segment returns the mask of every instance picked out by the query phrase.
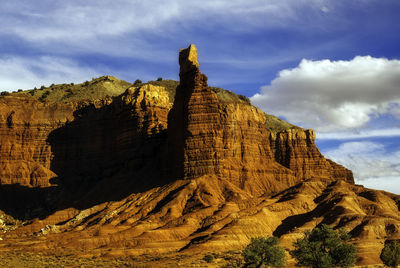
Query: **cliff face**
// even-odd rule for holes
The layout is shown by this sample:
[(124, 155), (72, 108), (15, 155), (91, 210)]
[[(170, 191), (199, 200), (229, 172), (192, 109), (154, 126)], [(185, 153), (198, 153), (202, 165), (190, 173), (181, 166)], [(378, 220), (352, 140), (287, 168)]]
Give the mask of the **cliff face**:
[(50, 145), (47, 140), (51, 131), (62, 126), (68, 119), (72, 120), (73, 107), (69, 105), (59, 105), (55, 104), (45, 105), (32, 99), (13, 97), (4, 97), (0, 99), (0, 180), (1, 184), (18, 184), (31, 187), (45, 187), (50, 186), (50, 179), (57, 175), (51, 169), (52, 154)]
[[(19, 219), (29, 219), (33, 217), (46, 215), (66, 206), (85, 207), (102, 202), (121, 198), (132, 192), (150, 188), (163, 182), (161, 171), (165, 165), (161, 160), (166, 143), (167, 116), (171, 105), (168, 93), (163, 88), (151, 85), (145, 85), (141, 87), (129, 87), (124, 94), (114, 98), (109, 97), (102, 100), (84, 100), (65, 103), (55, 102), (42, 102), (26, 96), (7, 96), (0, 99), (0, 158), (0, 209), (11, 213)], [(140, 173), (145, 171), (147, 178)], [(115, 191), (108, 191), (115, 187)], [(119, 185), (124, 183), (126, 187)]]
[(196, 48), (192, 45), (188, 48), (180, 51), (180, 84), (177, 89), (174, 105), (169, 115), (168, 128), (171, 152), (171, 157), (175, 162), (172, 166), (176, 172), (175, 177), (189, 179), (212, 174), (218, 177), (228, 178), (231, 183), (254, 194), (260, 194), (280, 191), (289, 187), (300, 181), (316, 177), (327, 180), (343, 179), (353, 183), (352, 173), (341, 166), (327, 160), (322, 156), (314, 144), (315, 136), (312, 130), (305, 130), (295, 127), (282, 130), (268, 130), (269, 126), (265, 114), (255, 107), (243, 100), (227, 101), (217, 95), (207, 84), (207, 77), (199, 71)]
[(282, 165), (294, 171), (295, 176), (301, 180), (313, 178), (318, 178), (328, 180), (342, 179), (351, 183), (354, 183), (352, 172), (348, 170), (328, 159), (324, 158), (315, 145), (315, 134), (313, 130), (308, 130), (288, 129), (288, 130), (277, 132), (271, 132), (270, 139), (271, 146), (276, 161)]
[[(247, 98), (221, 89), (208, 87), (206, 76), (200, 72), (196, 49), (193, 45), (180, 52), (180, 83), (164, 81), (136, 86), (111, 77), (104, 77), (70, 88), (58, 86), (44, 91), (49, 101), (44, 100), (43, 92), (34, 92), (27, 95), (17, 93), (0, 97), (0, 219), (4, 213), (17, 219), (13, 228), (8, 227), (0, 242), (0, 251), (4, 245), (14, 249), (55, 252), (61, 248), (91, 252), (94, 256), (112, 252), (117, 255), (163, 252), (186, 252), (223, 251), (241, 248), (249, 242), (251, 237), (273, 235), (280, 236), (287, 247), (305, 230), (322, 223), (349, 228), (354, 242), (360, 246), (360, 263), (378, 263), (380, 250), (385, 239), (398, 237), (400, 228), (399, 197), (385, 192), (369, 190), (354, 184), (351, 171), (323, 157), (314, 144), (315, 136), (313, 130), (304, 130), (265, 113), (250, 104)], [(111, 84), (106, 96), (99, 90)]]

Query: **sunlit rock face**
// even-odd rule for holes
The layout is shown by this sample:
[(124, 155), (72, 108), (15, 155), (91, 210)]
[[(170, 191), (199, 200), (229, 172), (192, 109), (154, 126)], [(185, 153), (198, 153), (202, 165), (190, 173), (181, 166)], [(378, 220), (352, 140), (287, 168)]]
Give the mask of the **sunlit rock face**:
[(197, 51), (194, 45), (190, 45), (187, 49), (182, 49), (179, 54), (180, 72), (180, 84), (177, 89), (173, 108), (170, 112), (168, 124), (169, 143), (174, 177), (179, 178), (190, 179), (206, 175), (214, 175), (228, 180), (236, 186), (253, 194), (258, 194), (276, 192), (284, 189), (302, 180), (316, 176), (327, 180), (344, 179), (352, 182), (352, 173), (341, 166), (327, 160), (322, 156), (314, 144), (315, 136), (312, 130), (306, 130), (293, 126), (287, 126), (282, 130), (279, 126), (274, 129), (268, 128), (267, 115), (238, 96), (234, 99), (226, 100), (207, 85), (207, 77), (200, 72), (197, 56)]

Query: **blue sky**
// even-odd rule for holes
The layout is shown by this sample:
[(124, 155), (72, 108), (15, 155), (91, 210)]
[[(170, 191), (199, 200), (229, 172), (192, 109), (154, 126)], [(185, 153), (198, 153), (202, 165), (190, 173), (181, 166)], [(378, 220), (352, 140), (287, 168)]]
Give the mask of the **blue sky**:
[(253, 103), (267, 112), (276, 115), (302, 127), (316, 129), (317, 143), (324, 154), (353, 170), (357, 183), (376, 188), (384, 189), (400, 194), (400, 16), (400, 0), (226, 0), (202, 1), (164, 0), (157, 1), (99, 0), (39, 1), (15, 0), (2, 3), (0, 31), (0, 90), (27, 89), (55, 83), (81, 82), (102, 75), (112, 75), (131, 82), (137, 79), (145, 81), (160, 77), (178, 79), (177, 52), (193, 42), (199, 51), (201, 69), (209, 78), (209, 85), (222, 87), (250, 97)]

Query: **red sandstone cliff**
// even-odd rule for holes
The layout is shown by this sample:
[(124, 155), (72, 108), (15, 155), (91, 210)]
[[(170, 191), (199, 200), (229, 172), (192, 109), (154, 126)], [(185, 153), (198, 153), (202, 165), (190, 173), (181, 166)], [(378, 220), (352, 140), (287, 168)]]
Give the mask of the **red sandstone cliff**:
[[(180, 84), (153, 83), (137, 86), (109, 77), (99, 78), (86, 86), (95, 93), (88, 94), (85, 85), (75, 85), (72, 90), (74, 98), (56, 102), (58, 88), (49, 90), (49, 101), (44, 101), (40, 91), (29, 94), (13, 94), (0, 98), (0, 210), (20, 221), (3, 229), (8, 231), (0, 242), (0, 248), (26, 249), (51, 252), (64, 248), (70, 250), (84, 250), (94, 255), (111, 254), (140, 254), (146, 252), (189, 252), (224, 251), (242, 248), (254, 236), (278, 235), (287, 247), (306, 229), (321, 223), (348, 228), (359, 247), (359, 263), (376, 263), (384, 240), (398, 238), (400, 228), (399, 197), (382, 191), (369, 190), (354, 184), (351, 171), (323, 157), (316, 147), (314, 131), (296, 127), (264, 113), (250, 104), (247, 99), (224, 90), (208, 87), (206, 76), (200, 72), (196, 48), (192, 45), (180, 52)], [(110, 97), (102, 97), (90, 87), (104, 87), (111, 84), (115, 94)]]
[(205, 175), (215, 175), (222, 178), (226, 178), (234, 185), (255, 195), (280, 191), (301, 181), (315, 177), (329, 181), (341, 179), (353, 182), (352, 173), (341, 166), (327, 160), (322, 156), (314, 144), (315, 136), (313, 130), (305, 130), (295, 127), (284, 130), (269, 130), (266, 115), (255, 107), (244, 101), (228, 102), (219, 100), (218, 96), (207, 84), (207, 77), (200, 72), (197, 57), (197, 49), (192, 45), (185, 49), (180, 51), (180, 84), (177, 89), (173, 109), (169, 112), (168, 130), (172, 160), (175, 161), (172, 166), (176, 173), (175, 178), (191, 179)]

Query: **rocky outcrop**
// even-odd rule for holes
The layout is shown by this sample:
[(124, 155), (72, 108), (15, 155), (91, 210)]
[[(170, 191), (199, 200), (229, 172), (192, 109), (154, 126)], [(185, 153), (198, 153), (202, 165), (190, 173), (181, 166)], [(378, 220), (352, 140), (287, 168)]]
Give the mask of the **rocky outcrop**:
[(218, 159), (218, 152), (221, 144), (217, 139), (215, 133), (220, 131), (218, 100), (217, 95), (207, 86), (207, 77), (199, 71), (197, 57), (197, 50), (193, 44), (186, 49), (180, 51), (179, 59), (180, 67), (180, 83), (176, 90), (174, 105), (169, 115), (168, 126), (169, 147), (172, 164), (172, 177), (190, 179), (206, 174), (214, 174), (218, 173), (219, 166)]
[[(60, 94), (62, 87), (55, 86), (47, 96), (49, 100), (45, 101), (40, 92), (27, 95), (17, 93), (0, 97), (0, 202), (1, 218), (7, 220), (0, 238), (0, 250), (27, 250), (52, 253), (67, 252), (97, 256), (103, 255), (112, 256), (186, 252), (221, 252), (243, 248), (252, 237), (273, 235), (280, 236), (285, 247), (290, 248), (293, 241), (301, 236), (303, 231), (324, 223), (347, 228), (352, 236), (352, 242), (359, 246), (359, 264), (379, 263), (379, 253), (385, 240), (400, 238), (399, 196), (354, 185), (351, 171), (323, 157), (315, 145), (315, 133), (311, 130), (304, 130), (265, 113), (250, 104), (247, 98), (221, 89), (209, 87), (206, 76), (200, 72), (196, 48), (192, 45), (180, 52), (180, 82), (162, 81), (135, 86), (111, 77), (99, 78), (87, 83), (91, 93), (88, 99), (84, 84), (67, 88), (67, 95)], [(110, 85), (115, 95), (99, 98), (105, 92), (94, 92)], [(119, 94), (122, 86), (126, 86), (123, 94)], [(68, 101), (63, 97), (74, 96)]]
[(30, 98), (22, 98), (8, 96), (0, 98), (0, 180), (1, 184), (17, 184), (30, 187), (45, 187), (50, 186), (50, 179), (57, 176), (51, 169), (52, 154), (50, 145), (47, 139), (51, 131), (60, 127), (68, 121), (73, 119), (73, 115), (74, 108), (70, 105), (62, 105), (54, 104), (46, 105)]
[(197, 57), (197, 50), (193, 44), (186, 49), (181, 50), (179, 58), (180, 66), (180, 84), (177, 88), (174, 105), (169, 115), (168, 125), (170, 156), (175, 178), (191, 179), (205, 175), (215, 175), (222, 178), (228, 178), (231, 183), (256, 195), (281, 191), (299, 182), (316, 176), (327, 181), (343, 179), (353, 182), (352, 173), (341, 166), (327, 160), (323, 157), (314, 144), (315, 136), (313, 130), (305, 130), (295, 127), (284, 130), (275, 130), (267, 125), (267, 115), (244, 100), (220, 97), (207, 84), (207, 77), (200, 72)]
[[(74, 206), (85, 207), (102, 202), (123, 197), (135, 191), (146, 189), (162, 182), (159, 171), (165, 164), (161, 160), (166, 141), (167, 115), (172, 105), (164, 88), (151, 85), (145, 85), (141, 87), (131, 87), (123, 94), (114, 99), (110, 97), (103, 100), (84, 100), (65, 103), (55, 102), (41, 102), (31, 97), (25, 96), (13, 95), (0, 98), (0, 208), (20, 219), (28, 219), (53, 212), (63, 207)], [(126, 187), (116, 187), (115, 191), (107, 191), (122, 182), (126, 184)], [(149, 177), (143, 179), (142, 168)]]
[(315, 134), (313, 130), (292, 129), (270, 133), (270, 141), (272, 150), (276, 161), (294, 172), (295, 177), (301, 180), (316, 178), (327, 180), (335, 180), (339, 179), (354, 183), (352, 172), (346, 169), (330, 160), (325, 158), (319, 151), (315, 144)]

